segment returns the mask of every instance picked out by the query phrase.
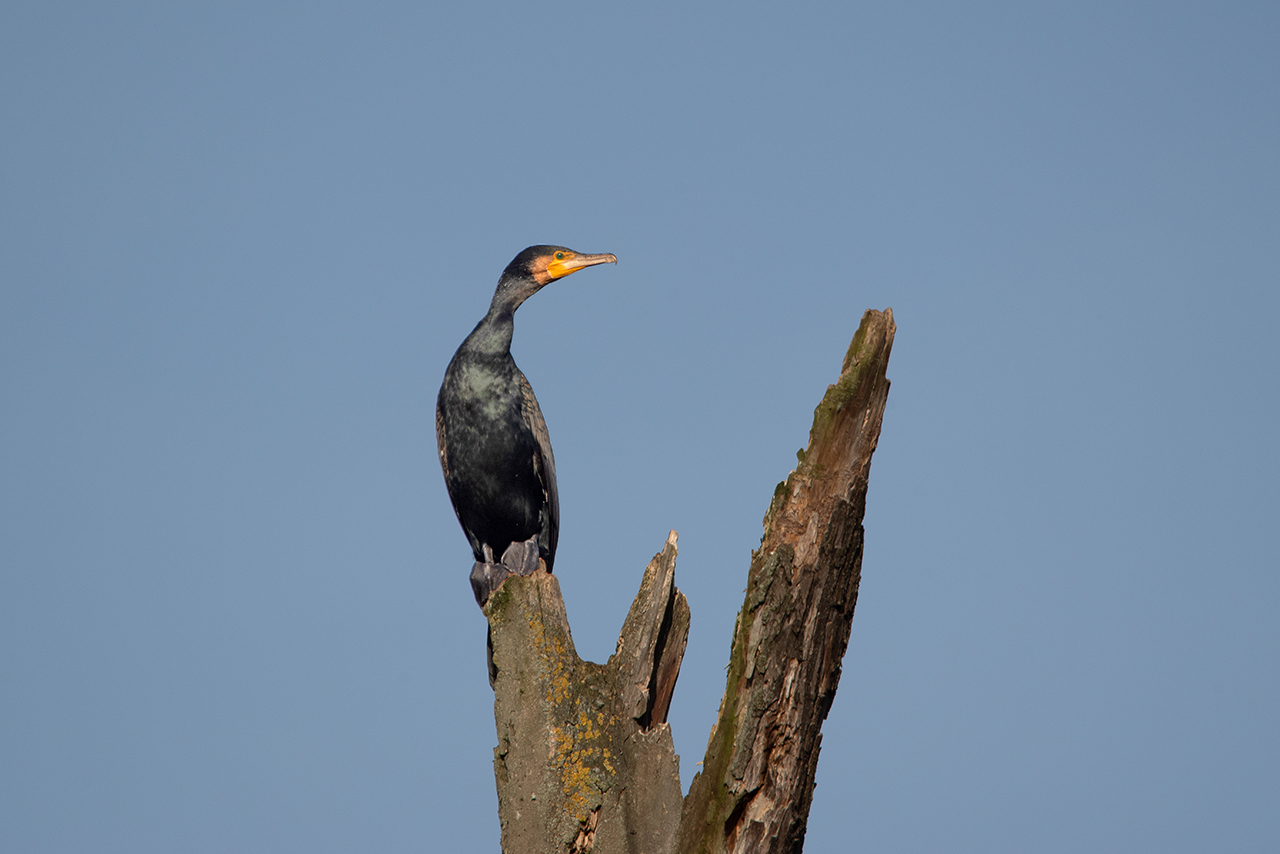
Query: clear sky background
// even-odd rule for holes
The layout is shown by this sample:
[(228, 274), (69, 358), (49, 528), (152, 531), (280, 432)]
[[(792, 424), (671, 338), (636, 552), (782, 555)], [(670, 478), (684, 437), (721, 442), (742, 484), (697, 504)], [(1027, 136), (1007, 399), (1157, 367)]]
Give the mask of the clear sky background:
[(499, 271), (525, 245), (548, 241), (621, 259), (547, 287), (517, 313), (514, 354), (539, 394), (555, 446), (563, 508), (558, 571), (580, 654), (599, 662), (609, 656), (644, 565), (674, 527), (681, 535), (677, 578), (694, 619), (671, 719), (686, 788), (717, 711), (734, 617), (773, 486), (786, 476), (864, 309), (893, 307), (899, 327), (889, 371), (893, 385), (870, 481), (861, 594), (839, 694), (826, 724), (808, 852), (1280, 851), (1280, 489), (1280, 7), (1273, 3), (1072, 3), (553, 4), (5, 3), (0, 15), (0, 843), (5, 852), (327, 852), (498, 851), (491, 698), (484, 671), (484, 622), (468, 590), (469, 550), (448, 503), (434, 448), (433, 401), (448, 358), (487, 308)]

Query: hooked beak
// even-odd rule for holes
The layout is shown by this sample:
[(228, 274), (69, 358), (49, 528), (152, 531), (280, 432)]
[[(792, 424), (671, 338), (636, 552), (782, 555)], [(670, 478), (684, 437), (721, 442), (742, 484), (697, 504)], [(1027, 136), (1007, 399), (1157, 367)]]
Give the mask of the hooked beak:
[(547, 266), (546, 270), (552, 280), (561, 278), (586, 267), (607, 263), (617, 263), (617, 257), (609, 252), (602, 254), (572, 254), (562, 259), (551, 261)]

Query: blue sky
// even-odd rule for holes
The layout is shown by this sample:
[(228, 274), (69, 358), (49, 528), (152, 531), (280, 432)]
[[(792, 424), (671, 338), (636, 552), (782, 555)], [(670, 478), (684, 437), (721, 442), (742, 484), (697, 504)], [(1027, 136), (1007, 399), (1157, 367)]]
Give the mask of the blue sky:
[(386, 4), (8, 4), (0, 14), (0, 687), (0, 848), (14, 852), (497, 851), (492, 704), (484, 673), (484, 622), (468, 591), (469, 550), (448, 504), (434, 452), (433, 400), (449, 356), (486, 309), (500, 270), (523, 246), (547, 241), (620, 258), (544, 289), (518, 312), (513, 353), (538, 392), (555, 447), (563, 511), (558, 571), (580, 654), (607, 658), (644, 565), (674, 527), (681, 535), (677, 582), (690, 598), (694, 625), (670, 717), (687, 787), (717, 709), (734, 616), (773, 485), (785, 477), (864, 308), (893, 307), (898, 323), (889, 404), (869, 490), (862, 589), (840, 691), (825, 728), (807, 851), (1259, 851), (1280, 848), (1280, 583), (1276, 555), (1280, 342), (1280, 11), (1271, 3), (1068, 3), (1032, 4)]

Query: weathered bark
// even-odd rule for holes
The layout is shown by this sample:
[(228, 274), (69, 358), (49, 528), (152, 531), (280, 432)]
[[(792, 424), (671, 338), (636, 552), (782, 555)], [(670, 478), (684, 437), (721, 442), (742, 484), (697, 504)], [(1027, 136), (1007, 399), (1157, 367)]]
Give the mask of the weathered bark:
[(508, 579), (484, 608), (490, 627), (491, 668), (499, 742), (494, 755), (505, 854), (561, 852), (608, 854), (718, 854), (722, 852), (799, 852), (803, 844), (821, 738), (820, 729), (836, 692), (858, 592), (867, 481), (890, 385), (885, 375), (895, 329), (891, 311), (866, 313), (845, 357), (840, 377), (816, 408), (808, 448), (798, 454), (799, 466), (774, 492), (760, 548), (753, 553), (744, 604), (737, 620), (721, 711), (699, 773), (682, 803), (678, 769), (666, 716), (687, 639), (690, 611), (674, 583), (675, 533), (647, 568), (612, 657), (602, 666), (576, 656), (556, 577), (543, 572)]
[(651, 560), (623, 628), (616, 651), (605, 666), (581, 660), (575, 652), (557, 579), (541, 569), (531, 576), (508, 578), (483, 609), (490, 622), (491, 667), (499, 741), (495, 761), (503, 851), (511, 854), (554, 852), (653, 854), (672, 851), (682, 803), (678, 766), (666, 717), (690, 626), (688, 604), (673, 583), (677, 536), (672, 532), (663, 551)]
[(684, 805), (677, 850), (683, 854), (726, 852), (799, 852), (802, 848), (821, 739), (820, 729), (834, 699), (857, 597), (863, 546), (863, 520), (870, 462), (877, 443), (889, 387), (885, 374), (895, 329), (891, 311), (867, 312), (847, 352), (838, 382), (830, 387), (815, 412), (808, 448), (798, 454), (799, 465), (777, 489), (765, 520), (761, 546), (753, 555), (743, 607), (738, 616), (720, 715), (710, 737), (702, 772), (694, 778)]

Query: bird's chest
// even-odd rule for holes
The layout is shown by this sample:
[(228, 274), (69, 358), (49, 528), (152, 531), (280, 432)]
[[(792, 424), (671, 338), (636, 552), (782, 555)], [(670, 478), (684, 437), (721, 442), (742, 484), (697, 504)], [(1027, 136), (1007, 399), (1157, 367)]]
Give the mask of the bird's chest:
[(486, 422), (494, 423), (507, 422), (519, 416), (521, 399), (519, 386), (513, 377), (503, 376), (497, 372), (478, 368), (470, 368), (460, 372), (458, 378), (458, 393), (455, 400), (461, 411), (457, 413), (467, 421), (479, 424)]
[(530, 453), (532, 437), (522, 415), (522, 393), (516, 376), (468, 365), (454, 377), (455, 393), (451, 395), (444, 415), (451, 442), (476, 465), (498, 465), (502, 459), (513, 456), (525, 457)]

